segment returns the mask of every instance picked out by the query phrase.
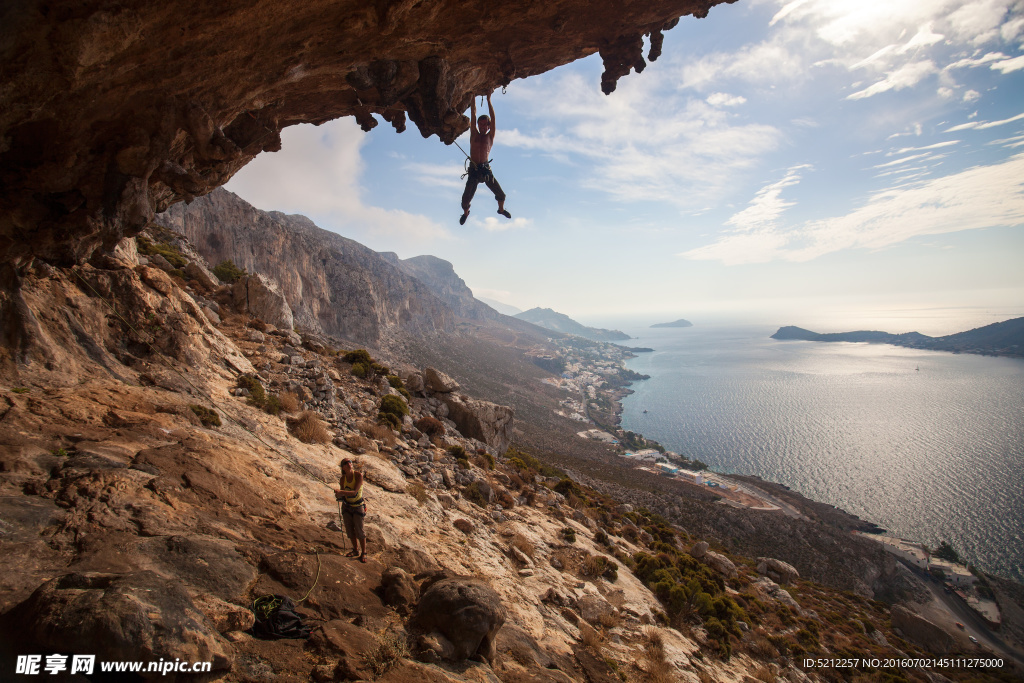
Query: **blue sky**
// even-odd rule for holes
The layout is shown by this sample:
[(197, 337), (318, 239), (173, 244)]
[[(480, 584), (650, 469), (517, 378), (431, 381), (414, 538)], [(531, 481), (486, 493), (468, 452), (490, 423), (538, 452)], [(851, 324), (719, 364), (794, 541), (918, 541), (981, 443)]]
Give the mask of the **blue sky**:
[(713, 8), (705, 20), (688, 17), (666, 35), (663, 56), (640, 74), (630, 73), (609, 97), (600, 92), (601, 61), (597, 55), (512, 85), (494, 95), (497, 128), (492, 167), (507, 196), (512, 222), (496, 215), (496, 202), (484, 186), (479, 187), (467, 225), (459, 226), (463, 154), (455, 147), (421, 137), (413, 127), (399, 136), (385, 121), (367, 135), (351, 119), (285, 129), (282, 152), (260, 155), (226, 186), (259, 208), (306, 214), (321, 226), (402, 258), (427, 253), (449, 260), (476, 294), (520, 307), (548, 306), (588, 323), (648, 324), (685, 316), (695, 322), (731, 319), (832, 329), (862, 325), (939, 334), (1024, 314), (1024, 2), (1017, 0), (942, 1), (743, 0)]

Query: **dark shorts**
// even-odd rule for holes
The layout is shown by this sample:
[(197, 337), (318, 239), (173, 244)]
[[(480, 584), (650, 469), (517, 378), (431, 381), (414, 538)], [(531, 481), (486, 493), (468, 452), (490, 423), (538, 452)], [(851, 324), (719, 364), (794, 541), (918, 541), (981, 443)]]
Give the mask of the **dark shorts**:
[(365, 535), (363, 525), (365, 514), (365, 504), (353, 508), (347, 505), (342, 505), (342, 513), (345, 529), (347, 534), (350, 539), (365, 539)]
[(477, 187), (480, 183), (484, 183), (494, 194), (496, 201), (501, 202), (505, 200), (506, 196), (487, 164), (475, 164), (470, 167), (467, 178), (466, 186), (462, 198), (461, 206), (465, 210), (469, 208), (472, 199), (475, 194)]

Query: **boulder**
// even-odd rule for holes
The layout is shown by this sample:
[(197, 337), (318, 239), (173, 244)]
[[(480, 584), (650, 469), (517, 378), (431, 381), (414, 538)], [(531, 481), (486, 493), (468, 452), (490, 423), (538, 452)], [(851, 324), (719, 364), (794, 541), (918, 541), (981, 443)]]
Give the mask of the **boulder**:
[(689, 554), (693, 557), (697, 559), (703, 558), (706, 553), (708, 549), (708, 543), (703, 541), (702, 541), (695, 544), (691, 549)]
[(757, 570), (759, 574), (765, 575), (780, 584), (792, 584), (800, 577), (799, 572), (791, 565), (780, 560), (764, 557), (758, 558)]
[(381, 582), (381, 590), (385, 604), (393, 607), (401, 613), (407, 613), (416, 601), (417, 591), (412, 577), (400, 567), (393, 567), (383, 571)]
[(153, 572), (143, 571), (124, 574), (102, 573), (72, 573), (53, 579), (39, 587), (18, 609), (21, 632), (36, 646), (51, 652), (94, 654), (101, 660), (158, 660), (211, 661), (214, 671), (230, 669), (233, 661), (230, 645), (206, 623), (201, 611), (178, 582), (162, 578)]
[(893, 628), (901, 631), (905, 638), (924, 648), (934, 654), (949, 654), (956, 645), (954, 637), (937, 625), (921, 616), (914, 613), (900, 605), (894, 605), (891, 610), (891, 619)]
[(455, 424), (459, 432), (465, 437), (479, 440), (498, 453), (504, 453), (511, 439), (514, 413), (513, 408), (477, 399), (463, 398), (447, 393), (442, 400), (448, 408), (448, 416)]
[(424, 392), (425, 388), (425, 384), (423, 376), (418, 373), (411, 373), (402, 379), (408, 391), (415, 394), (420, 394)]
[(452, 661), (461, 661), (479, 655), (492, 662), (495, 652), (494, 641), (506, 618), (505, 609), (497, 592), (486, 583), (478, 579), (468, 578), (447, 578), (434, 583), (421, 597), (412, 621), (414, 627), (427, 634), (439, 633), (452, 644), (452, 652), (446, 658)]
[(787, 606), (794, 610), (797, 614), (802, 615), (803, 611), (799, 605), (793, 598), (789, 592), (783, 589), (770, 579), (763, 577), (750, 584), (750, 587), (761, 597), (771, 602), (776, 602)]
[(202, 264), (196, 261), (191, 261), (183, 268), (187, 279), (196, 281), (206, 288), (212, 290), (217, 288), (221, 285), (219, 279)]
[(424, 383), (426, 388), (430, 391), (437, 393), (450, 393), (458, 390), (460, 386), (456, 381), (446, 374), (432, 367), (427, 367), (424, 373)]
[[(232, 295), (235, 308), (241, 312), (247, 312), (266, 323), (285, 330), (291, 330), (294, 324), (292, 311), (280, 289), (275, 281), (260, 273), (256, 273), (239, 279), (232, 288)], [(300, 337), (297, 343), (301, 343)]]
[(255, 621), (255, 615), (250, 609), (233, 604), (207, 594), (201, 594), (192, 599), (199, 610), (219, 633), (224, 634), (231, 632), (244, 631), (251, 629)]
[(615, 615), (615, 608), (603, 598), (598, 595), (588, 593), (577, 599), (577, 605), (579, 613), (584, 620), (593, 625), (598, 625), (602, 617)]

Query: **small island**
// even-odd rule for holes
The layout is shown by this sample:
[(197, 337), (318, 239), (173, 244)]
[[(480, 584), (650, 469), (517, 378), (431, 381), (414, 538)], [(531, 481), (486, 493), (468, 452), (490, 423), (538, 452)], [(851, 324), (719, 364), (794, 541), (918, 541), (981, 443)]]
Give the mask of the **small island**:
[(694, 325), (687, 320), (683, 319), (679, 319), (673, 322), (653, 324), (649, 327), (654, 328), (684, 328), (691, 327)]

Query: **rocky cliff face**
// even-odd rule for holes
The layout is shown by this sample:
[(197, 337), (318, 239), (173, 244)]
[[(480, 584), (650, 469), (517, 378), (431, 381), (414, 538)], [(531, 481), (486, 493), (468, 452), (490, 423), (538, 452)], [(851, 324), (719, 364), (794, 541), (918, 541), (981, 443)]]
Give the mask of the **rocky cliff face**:
[(423, 255), (397, 261), (398, 265), (407, 273), (425, 284), (450, 307), (455, 314), (463, 318), (482, 321), (499, 318), (500, 314), (474, 297), (472, 291), (456, 273), (451, 263), (431, 255)]
[(342, 236), (319, 228), (305, 217), (260, 211), (226, 190), (219, 189), (188, 204), (178, 204), (156, 218), (158, 223), (186, 237), (211, 264), (228, 259), (247, 271), (265, 274), (277, 281), (291, 307), (296, 324), (304, 329), (377, 347), (386, 330), (400, 330), (418, 335), (454, 329), (454, 317), (449, 307), (426, 286), (374, 251)]
[(601, 88), (608, 94), (622, 75), (644, 69), (643, 36), (650, 36), (649, 60), (658, 58), (663, 34), (683, 15), (705, 16), (716, 0), (618, 0), (481, 3), (470, 0), (447, 0), (425, 3), (412, 0), (280, 0), (152, 3), (134, 0), (112, 4), (98, 0), (30, 0), (4, 4), (0, 12), (0, 61), (3, 65), (0, 121), (0, 260), (20, 263), (32, 256), (67, 262), (85, 259), (100, 243), (111, 249), (123, 236), (138, 233), (154, 215), (176, 202), (202, 195), (223, 184), (257, 153), (280, 149), (280, 132), (285, 126), (354, 115), (366, 131), (378, 124), (374, 113), (403, 131), (407, 115), (425, 136), (437, 135), (448, 144), (469, 126), (463, 113), (474, 95), (600, 51), (605, 67)]

